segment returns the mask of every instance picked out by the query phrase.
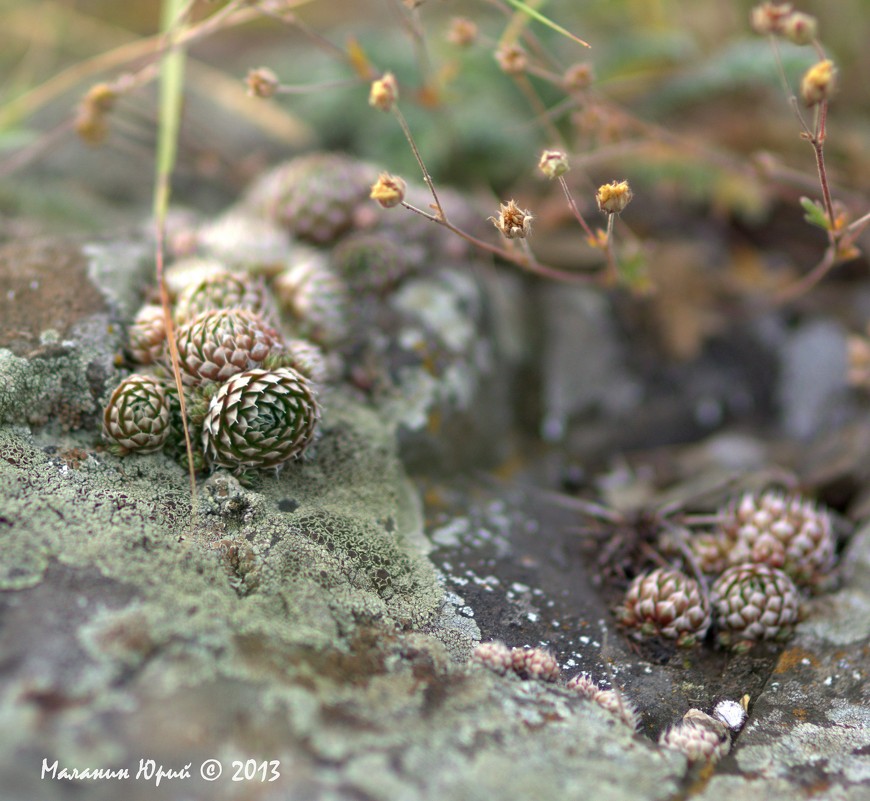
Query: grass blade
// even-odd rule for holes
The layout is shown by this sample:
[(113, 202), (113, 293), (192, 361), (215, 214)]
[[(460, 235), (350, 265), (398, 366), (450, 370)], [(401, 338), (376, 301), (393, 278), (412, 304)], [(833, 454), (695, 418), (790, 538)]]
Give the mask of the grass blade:
[(573, 34), (521, 0), (506, 0), (510, 5), (544, 25), (567, 37), (585, 47), (591, 47), (588, 43)]

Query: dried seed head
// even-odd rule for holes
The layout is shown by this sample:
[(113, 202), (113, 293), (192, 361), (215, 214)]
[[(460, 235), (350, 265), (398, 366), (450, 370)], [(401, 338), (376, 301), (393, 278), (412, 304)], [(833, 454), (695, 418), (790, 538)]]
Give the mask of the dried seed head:
[(811, 44), (817, 37), (817, 19), (813, 16), (800, 12), (793, 12), (786, 17), (782, 24), (782, 35), (792, 43), (798, 45), (804, 45)]
[(780, 34), (782, 27), (785, 20), (793, 11), (792, 3), (781, 3), (765, 2), (753, 8), (750, 14), (750, 20), (753, 30), (762, 35)]
[(320, 409), (309, 381), (290, 367), (274, 370), (253, 369), (236, 374), (219, 386), (211, 400), (203, 422), (202, 443), (210, 463), (237, 471), (253, 468), (275, 467), (301, 455), (312, 441), (320, 415)]
[(711, 599), (718, 629), (717, 640), (719, 644), (737, 652), (749, 651), (757, 641), (786, 638), (799, 618), (799, 597), (797, 589), (789, 577), (782, 571), (763, 564), (742, 564), (728, 569), (714, 583), (711, 589)]
[(731, 747), (731, 737), (728, 729), (723, 722), (697, 709), (690, 709), (676, 725), (670, 727), (660, 736), (659, 745), (684, 753), (690, 762), (715, 762), (728, 754)]
[(523, 678), (534, 679), (550, 682), (556, 682), (561, 672), (559, 665), (555, 658), (548, 650), (541, 648), (513, 648), (511, 651), (512, 669)]
[(710, 604), (697, 581), (677, 570), (660, 568), (649, 573), (637, 576), (627, 590), (623, 605), (616, 611), (622, 626), (636, 630), (640, 637), (659, 636), (677, 640), (677, 646), (690, 647), (704, 638), (711, 622)]
[(562, 77), (562, 86), (567, 91), (582, 91), (588, 88), (592, 83), (594, 79), (594, 71), (592, 65), (587, 62), (580, 62), (569, 67), (564, 73)]
[(545, 176), (551, 179), (564, 175), (570, 168), (568, 161), (567, 155), (563, 150), (543, 150), (538, 166)]
[(500, 675), (504, 675), (513, 666), (511, 650), (501, 641), (495, 640), (478, 644), (474, 650), (471, 658), (473, 662), (477, 663)]
[(161, 383), (154, 377), (142, 374), (132, 374), (121, 382), (113, 392), (104, 411), (102, 437), (116, 455), (122, 456), (132, 452), (149, 453), (160, 450), (169, 435), (170, 412), (165, 390)]
[(249, 70), (246, 78), (247, 94), (253, 97), (264, 98), (264, 99), (273, 97), (276, 93), (279, 87), (280, 83), (276, 74), (270, 69), (266, 67), (261, 67)]
[(370, 197), (384, 208), (392, 208), (401, 204), (404, 200), (407, 187), (406, 182), (400, 177), (391, 175), (383, 171), (375, 183), (371, 186)]
[(501, 46), (495, 53), (496, 60), (503, 72), (512, 75), (517, 75), (525, 73), (528, 67), (528, 57), (526, 51), (517, 44)]
[(502, 234), (506, 239), (525, 238), (530, 234), (533, 217), (529, 211), (520, 209), (513, 199), (506, 204), (500, 204), (498, 216), (488, 218)]
[(817, 584), (832, 570), (835, 559), (835, 536), (830, 515), (815, 504), (798, 496), (788, 496), (778, 492), (771, 491), (756, 495), (747, 493), (727, 509), (723, 515), (719, 533), (728, 540), (727, 558), (730, 565), (748, 562), (760, 563), (784, 570), (798, 585), (809, 586)]
[(806, 72), (802, 78), (800, 90), (802, 99), (807, 107), (811, 107), (828, 99), (834, 90), (836, 82), (836, 69), (832, 61), (826, 59), (817, 63)]
[(627, 181), (614, 182), (600, 186), (596, 194), (596, 200), (601, 211), (608, 214), (621, 213), (632, 199), (633, 194)]
[(476, 42), (478, 35), (478, 28), (475, 22), (465, 17), (453, 17), (450, 22), (450, 26), (447, 33), (447, 39), (450, 43), (460, 47), (468, 47)]
[(398, 85), (394, 76), (391, 72), (386, 72), (382, 77), (373, 81), (371, 85), (369, 99), (369, 105), (381, 111), (391, 111), (398, 100)]

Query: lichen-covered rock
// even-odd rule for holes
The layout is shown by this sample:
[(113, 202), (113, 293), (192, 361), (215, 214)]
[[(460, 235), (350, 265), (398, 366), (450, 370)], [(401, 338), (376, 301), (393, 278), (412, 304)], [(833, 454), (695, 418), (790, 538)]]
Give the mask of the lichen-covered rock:
[[(108, 392), (117, 379), (115, 360), (122, 347), (122, 329), (115, 321), (126, 315), (132, 315), (139, 300), (126, 282), (136, 283), (150, 270), (145, 249), (140, 244), (83, 246), (72, 241), (57, 238), (9, 242), (0, 248), (0, 424), (25, 423), (40, 425), (55, 419), (64, 427), (75, 428), (98, 419)], [(119, 281), (116, 271), (125, 272), (127, 277)]]

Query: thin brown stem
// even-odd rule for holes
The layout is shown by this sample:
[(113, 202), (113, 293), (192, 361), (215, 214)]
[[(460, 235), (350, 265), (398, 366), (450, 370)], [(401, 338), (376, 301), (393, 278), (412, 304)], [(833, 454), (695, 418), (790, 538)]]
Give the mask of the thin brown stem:
[(808, 273), (776, 294), (773, 299), (777, 303), (786, 303), (798, 297), (810, 289), (823, 279), (831, 269), (837, 265), (835, 246), (829, 246), (820, 262)]
[[(197, 500), (195, 467), (193, 457), (193, 448), (189, 431), (184, 389), (181, 377), (180, 360), (176, 341), (169, 297), (164, 277), (164, 240), (165, 232), (163, 219), (157, 219), (155, 223), (156, 252), (155, 256), (156, 266), (156, 277), (166, 330), (166, 336), (175, 383), (179, 401), (186, 451), (188, 459), (188, 469), (191, 493), (192, 519), (196, 517)], [(168, 187), (159, 185), (157, 191), (168, 191)]]
[(865, 214), (865, 215), (849, 224), (845, 230), (848, 233), (853, 236), (858, 236), (870, 223), (870, 213)]
[(572, 196), (564, 176), (557, 176), (569, 206), (572, 212), (584, 231), (590, 239), (595, 240), (595, 235), (587, 223), (578, 208)]
[(488, 252), (514, 264), (533, 274), (563, 283), (582, 284), (586, 285), (597, 282), (596, 276), (562, 271), (540, 263), (529, 253), (522, 255), (499, 247), (478, 238), (470, 234), (452, 223), (445, 217), (429, 213), (403, 200), (402, 206), (434, 223), (444, 227), (479, 249)]
[(828, 233), (831, 244), (836, 245), (837, 234), (836, 229), (836, 221), (833, 203), (828, 183), (824, 154), (824, 144), (826, 136), (826, 123), (828, 103), (826, 99), (819, 104), (819, 114), (816, 134), (812, 141), (823, 198), (825, 208), (829, 223)]
[(439, 199), (432, 179), (420, 153), (407, 122), (404, 116), (397, 105), (393, 105), (392, 110), (401, 127), (406, 138), (410, 146), (432, 196), (438, 213), (438, 217), (445, 222), (447, 221), (445, 213)]
[(619, 278), (619, 271), (615, 256), (613, 244), (613, 231), (616, 214), (608, 214), (607, 221), (606, 238), (605, 251), (607, 262), (607, 274), (609, 283), (616, 284)]

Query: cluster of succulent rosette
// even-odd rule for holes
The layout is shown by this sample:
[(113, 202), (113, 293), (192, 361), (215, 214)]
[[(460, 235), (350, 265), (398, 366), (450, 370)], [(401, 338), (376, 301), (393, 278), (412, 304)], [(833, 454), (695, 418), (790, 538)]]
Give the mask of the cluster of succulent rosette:
[(638, 638), (657, 637), (673, 640), (682, 648), (701, 643), (712, 629), (718, 644), (735, 652), (746, 652), (761, 640), (786, 640), (801, 615), (801, 592), (817, 589), (834, 566), (836, 540), (830, 513), (802, 497), (771, 490), (760, 494), (747, 493), (717, 514), (718, 524), (712, 532), (688, 533), (677, 550), (671, 537), (663, 549), (678, 553), (681, 565), (658, 568), (634, 577), (616, 614), (622, 626)]
[[(194, 450), (194, 469), (224, 467), (242, 476), (252, 471), (277, 467), (302, 455), (315, 438), (321, 411), (317, 398), (319, 386), (342, 373), (342, 349), (361, 301), (370, 296), (383, 296), (432, 255), (432, 244), (418, 227), (404, 231), (391, 215), (382, 215), (368, 195), (377, 171), (370, 165), (340, 154), (316, 153), (299, 156), (271, 170), (254, 183), (238, 204), (216, 221), (172, 223), (167, 231), (171, 261), (166, 271), (166, 285), (172, 299), (172, 323), (184, 395), (184, 411)], [(128, 326), (124, 362), (132, 371), (113, 391), (103, 414), (103, 438), (110, 450), (120, 456), (165, 450), (183, 463), (187, 462), (181, 403), (175, 381), (163, 309), (158, 303), (145, 303)]]

